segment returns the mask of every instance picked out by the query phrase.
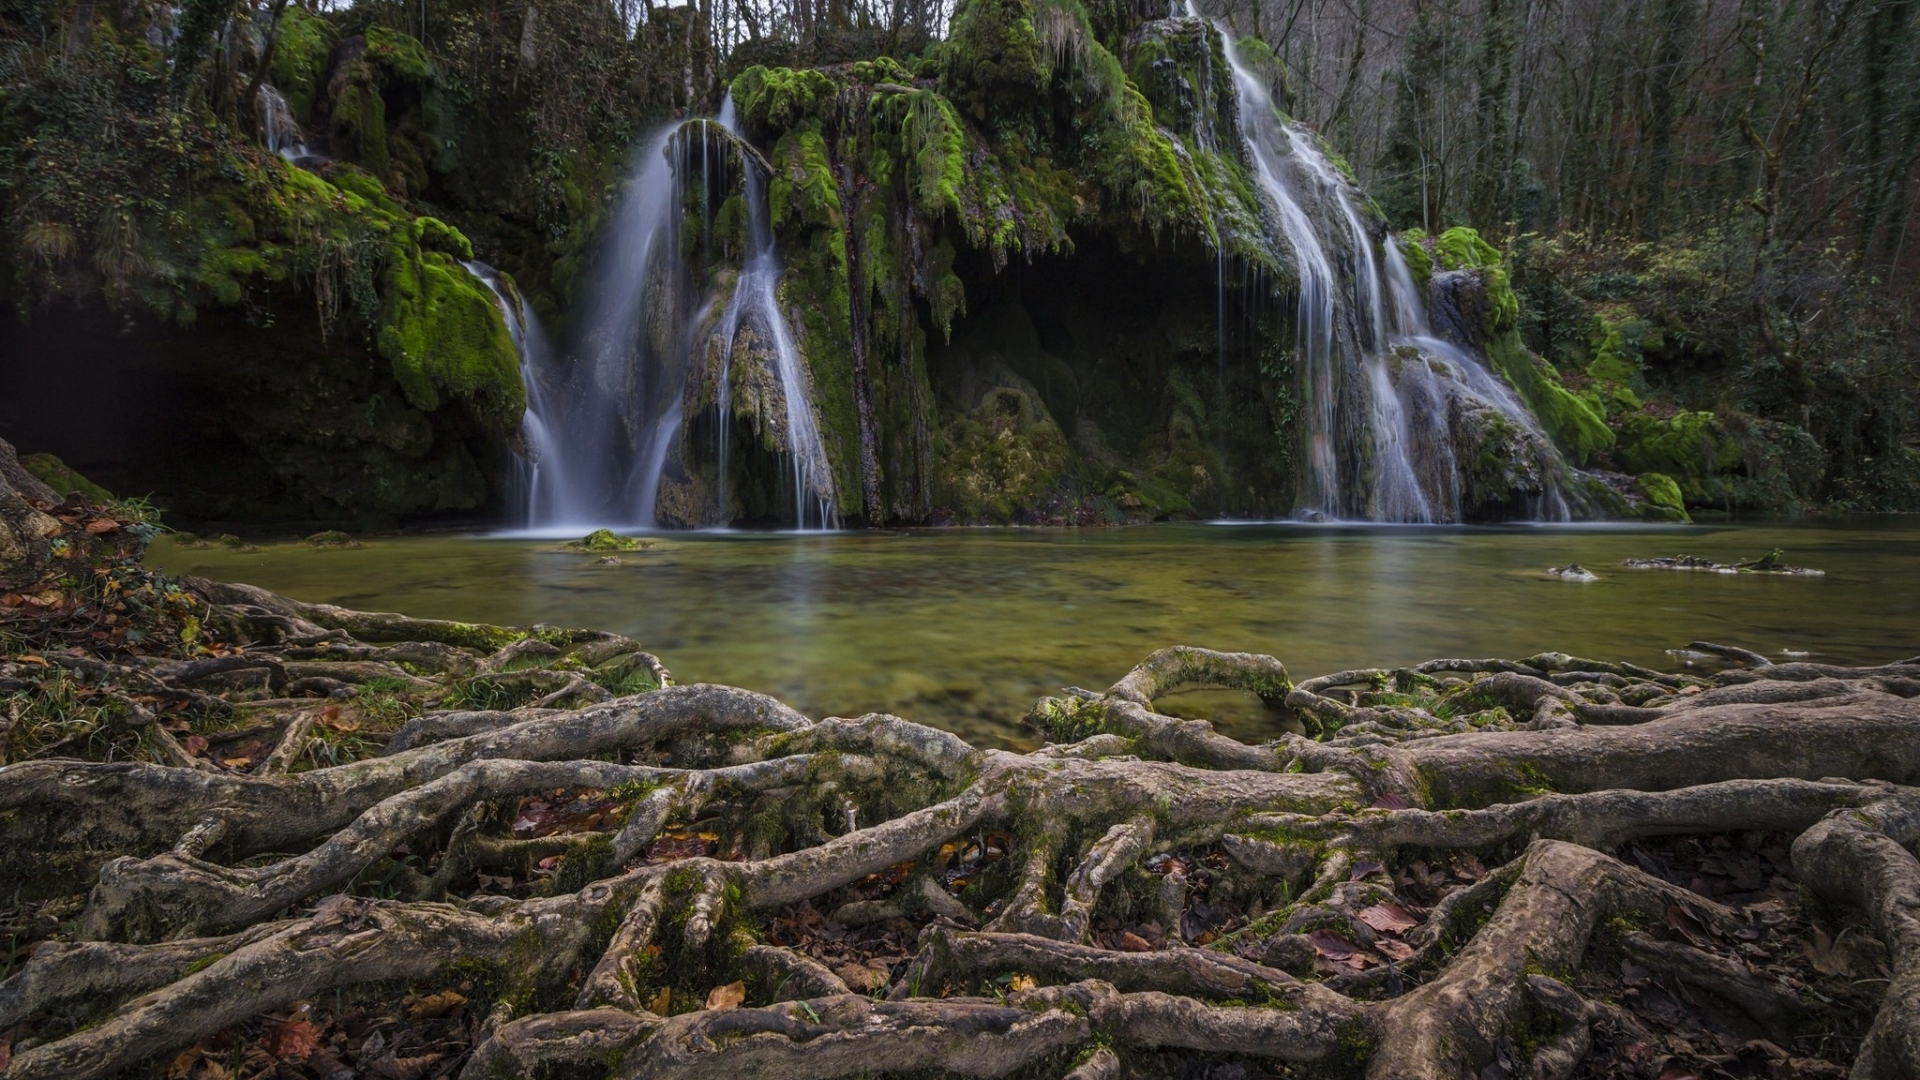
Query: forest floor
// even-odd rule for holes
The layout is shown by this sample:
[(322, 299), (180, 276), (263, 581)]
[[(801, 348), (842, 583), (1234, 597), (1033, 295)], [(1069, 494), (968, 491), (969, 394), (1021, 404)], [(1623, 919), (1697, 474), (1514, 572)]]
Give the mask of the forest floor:
[[(637, 641), (589, 630), (463, 624), (305, 604), (245, 586), (164, 577), (141, 567), (138, 515), (15, 489), (58, 556), (0, 595), (0, 1077), (237, 1078), (581, 1076), (1500, 1077), (1914, 1077), (1920, 1063), (1920, 658), (1874, 669), (1769, 663), (1733, 648), (1725, 671), (1677, 674), (1555, 653), (1340, 672), (1297, 682), (1274, 657), (1161, 648), (1108, 689), (1040, 700), (1027, 718), (1048, 743), (1030, 754), (978, 750), (951, 734), (890, 716), (814, 719), (745, 689), (680, 685)], [(1240, 689), (1300, 721), (1307, 734), (1251, 745), (1154, 710), (1155, 697), (1195, 684)]]

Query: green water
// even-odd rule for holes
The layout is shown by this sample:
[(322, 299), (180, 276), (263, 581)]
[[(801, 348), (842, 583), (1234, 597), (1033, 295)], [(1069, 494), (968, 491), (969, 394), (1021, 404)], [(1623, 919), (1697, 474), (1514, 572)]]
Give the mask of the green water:
[[(1347, 667), (1404, 664), (1439, 656), (1523, 656), (1548, 649), (1667, 667), (1684, 662), (1662, 651), (1702, 637), (1779, 656), (1786, 649), (1841, 663), (1890, 662), (1920, 653), (1920, 521), (1909, 517), (1824, 526), (1423, 528), (1202, 524), (1079, 530), (967, 529), (826, 534), (670, 534), (612, 567), (550, 541), (434, 536), (371, 540), (362, 549), (317, 551), (296, 543), (247, 552), (156, 544), (151, 562), (170, 571), (252, 583), (302, 600), (470, 621), (598, 626), (633, 636), (661, 656), (680, 682), (716, 681), (768, 692), (815, 716), (884, 711), (949, 728), (983, 745), (1028, 745), (1017, 721), (1036, 698), (1070, 684), (1103, 689), (1151, 650), (1171, 643), (1273, 653), (1298, 679)], [(1727, 562), (1777, 548), (1827, 576), (1811, 578), (1624, 570), (1623, 558), (1688, 553)], [(1214, 693), (1170, 698), (1174, 711), (1213, 718), (1243, 738), (1270, 734), (1278, 725), (1250, 696)], [(1544, 568), (1576, 561), (1602, 576), (1589, 584), (1548, 578)]]

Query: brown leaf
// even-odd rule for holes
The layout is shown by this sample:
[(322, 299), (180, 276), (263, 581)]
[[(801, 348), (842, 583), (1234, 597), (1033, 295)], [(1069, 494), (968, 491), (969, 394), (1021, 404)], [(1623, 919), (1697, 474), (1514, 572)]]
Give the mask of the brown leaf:
[(232, 758), (223, 759), (221, 763), (228, 768), (243, 768), (252, 765), (252, 759), (245, 757), (236, 757)]
[(270, 1030), (264, 1040), (265, 1049), (274, 1057), (298, 1061), (303, 1060), (312, 1054), (319, 1045), (321, 1033), (320, 1029), (307, 1020), (297, 1020), (281, 1024)]
[(166, 1080), (183, 1080), (190, 1076), (194, 1065), (203, 1054), (196, 1046), (183, 1051), (177, 1055), (169, 1065), (164, 1074)]
[(198, 757), (203, 755), (209, 746), (206, 738), (197, 734), (190, 736), (182, 742), (183, 748), (190, 756)]
[(1354, 956), (1358, 951), (1358, 946), (1331, 931), (1322, 929), (1314, 931), (1308, 935), (1309, 939), (1315, 950), (1319, 955), (1332, 960), (1345, 960)]
[(671, 988), (662, 987), (648, 1004), (649, 1010), (661, 1016), (669, 1015), (671, 1007)]
[(0, 1036), (0, 1072), (4, 1072), (8, 1068), (10, 1060), (10, 1040), (4, 1036)]
[(1355, 864), (1350, 873), (1350, 881), (1359, 881), (1371, 875), (1383, 872), (1385, 868), (1382, 864), (1376, 861), (1363, 860)]
[(1812, 931), (1812, 938), (1803, 947), (1807, 958), (1817, 972), (1827, 975), (1842, 976), (1849, 974), (1852, 966), (1851, 948), (1846, 941), (1847, 934), (1843, 931), (1839, 938), (1831, 938), (1817, 925)]
[(1370, 804), (1371, 808), (1375, 808), (1391, 810), (1405, 810), (1414, 807), (1411, 801), (1405, 794), (1390, 792), (1380, 796)]
[(1037, 985), (1036, 979), (1028, 975), (1021, 974), (1013, 976), (1008, 985), (1009, 991), (1016, 992), (1034, 989)]
[(1399, 905), (1391, 903), (1371, 906), (1360, 911), (1357, 918), (1376, 931), (1395, 934), (1402, 933), (1418, 925), (1418, 920), (1415, 919)]
[(1153, 951), (1153, 946), (1144, 938), (1131, 932), (1122, 932), (1119, 938), (1119, 947), (1122, 951), (1133, 952), (1144, 952)]
[(1678, 905), (1669, 905), (1667, 909), (1665, 925), (1694, 947), (1705, 949), (1711, 942), (1711, 936), (1704, 925), (1686, 909)]
[(93, 521), (85, 526), (85, 532), (94, 535), (100, 535), (120, 529), (120, 524), (110, 519), (102, 518)]
[(1395, 938), (1388, 938), (1382, 937), (1375, 942), (1375, 947), (1384, 955), (1397, 962), (1403, 962), (1410, 959), (1416, 954), (1416, 950), (1405, 942)]
[(746, 996), (743, 980), (712, 988), (706, 999), (705, 1008), (709, 1010), (720, 1010), (737, 1008), (743, 1004)]
[(854, 991), (860, 993), (870, 993), (889, 984), (890, 978), (889, 972), (871, 965), (849, 962), (833, 965), (832, 970)]
[(448, 1016), (458, 1011), (466, 1005), (467, 999), (456, 991), (449, 990), (419, 998), (407, 1007), (408, 1016), (413, 1019), (436, 1019)]

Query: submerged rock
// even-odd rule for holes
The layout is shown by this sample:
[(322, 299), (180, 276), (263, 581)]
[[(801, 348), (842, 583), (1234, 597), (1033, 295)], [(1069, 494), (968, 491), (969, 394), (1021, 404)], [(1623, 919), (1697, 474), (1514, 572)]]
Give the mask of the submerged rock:
[(1824, 570), (1787, 565), (1784, 561), (1784, 550), (1776, 548), (1757, 559), (1730, 563), (1720, 563), (1690, 555), (1654, 558), (1636, 558), (1625, 560), (1621, 565), (1633, 569), (1700, 571), (1727, 574), (1761, 573), (1794, 576), (1824, 576)]
[(1551, 567), (1546, 571), (1549, 576), (1572, 581), (1590, 582), (1600, 580), (1597, 575), (1576, 563), (1561, 567)]

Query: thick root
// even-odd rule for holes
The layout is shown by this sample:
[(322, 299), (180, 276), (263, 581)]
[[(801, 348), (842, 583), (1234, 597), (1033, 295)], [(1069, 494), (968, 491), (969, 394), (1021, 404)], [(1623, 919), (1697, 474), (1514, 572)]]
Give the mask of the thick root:
[[(1150, 1076), (1170, 1054), (1360, 1070), (1380, 1080), (1477, 1076), (1503, 1064), (1524, 1032), (1534, 1076), (1566, 1078), (1642, 1023), (1608, 996), (1608, 972), (1622, 965), (1687, 994), (1714, 1023), (1783, 1035), (1834, 1024), (1836, 1005), (1707, 944), (1755, 940), (1771, 926), (1665, 878), (1644, 845), (1743, 836), (1885, 945), (1890, 977), (1851, 1065), (1859, 1078), (1916, 1078), (1920, 1040), (1920, 666), (1855, 670), (1758, 662), (1730, 646), (1710, 651), (1754, 665), (1703, 679), (1558, 654), (1347, 671), (1295, 684), (1275, 658), (1180, 648), (1158, 651), (1106, 691), (1043, 700), (1029, 718), (1057, 741), (1031, 755), (987, 750), (896, 716), (812, 720), (768, 697), (726, 687), (674, 685), (660, 661), (616, 634), (475, 626), (301, 604), (244, 587), (202, 585), (222, 617), (258, 636), (245, 652), (152, 665), (81, 664), (151, 736), (144, 761), (33, 760), (0, 768), (0, 825), (19, 856), (13, 886), (55, 857), (92, 877), (75, 940), (43, 940), (0, 988), (0, 1037), (13, 1040), (5, 1079), (113, 1076), (292, 1004), (457, 984), (474, 997), (466, 1078), (573, 1070), (622, 1077), (853, 1077), (893, 1062), (955, 1075)], [(1155, 699), (1194, 684), (1248, 689), (1309, 731), (1257, 746), (1155, 710)], [(205, 698), (196, 728), (162, 719)], [(232, 703), (209, 690), (251, 687)]]

